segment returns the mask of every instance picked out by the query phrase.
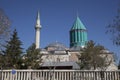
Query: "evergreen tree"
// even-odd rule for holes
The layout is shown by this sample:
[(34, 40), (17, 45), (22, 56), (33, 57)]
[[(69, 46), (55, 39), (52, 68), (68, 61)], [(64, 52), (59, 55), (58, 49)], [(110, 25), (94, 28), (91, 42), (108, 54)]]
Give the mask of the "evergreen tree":
[(40, 49), (36, 49), (36, 45), (34, 43), (26, 50), (26, 54), (24, 56), (24, 64), (26, 65), (23, 65), (27, 68), (31, 67), (33, 69), (38, 69), (40, 66), (42, 59), (41, 60), (42, 54), (40, 54)]
[(21, 47), (22, 43), (19, 39), (16, 29), (13, 31), (13, 34), (9, 41), (7, 41), (7, 45), (5, 47), (6, 49), (2, 52), (4, 52), (5, 60), (4, 61), (4, 65), (5, 67), (10, 69), (11, 68), (20, 68), (21, 62), (21, 56), (23, 52), (22, 53), (22, 48)]
[[(102, 69), (102, 70), (107, 68), (110, 64), (112, 59), (111, 60), (108, 56), (108, 54), (106, 52), (104, 47), (100, 45), (94, 45), (96, 44), (92, 41), (89, 41), (87, 44), (87, 46), (85, 48), (81, 49), (80, 55), (78, 56), (80, 60), (79, 64), (80, 64), (81, 69), (89, 69), (87, 70), (91, 69), (95, 69), (93, 70), (98, 69)], [(109, 60), (107, 59), (109, 58)]]
[(119, 59), (118, 68), (119, 70), (120, 68), (120, 61)]
[(4, 60), (4, 56), (1, 52), (0, 54), (0, 67), (2, 70)]

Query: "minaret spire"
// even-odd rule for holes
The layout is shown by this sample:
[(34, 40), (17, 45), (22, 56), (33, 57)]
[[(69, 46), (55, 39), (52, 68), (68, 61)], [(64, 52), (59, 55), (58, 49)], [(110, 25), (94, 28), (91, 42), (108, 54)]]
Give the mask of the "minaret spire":
[(41, 28), (40, 21), (40, 14), (38, 10), (36, 21), (36, 25), (35, 28)]
[(40, 48), (40, 32), (41, 26), (40, 21), (40, 17), (39, 10), (37, 14), (35, 29), (36, 31), (35, 41), (36, 49), (39, 48)]

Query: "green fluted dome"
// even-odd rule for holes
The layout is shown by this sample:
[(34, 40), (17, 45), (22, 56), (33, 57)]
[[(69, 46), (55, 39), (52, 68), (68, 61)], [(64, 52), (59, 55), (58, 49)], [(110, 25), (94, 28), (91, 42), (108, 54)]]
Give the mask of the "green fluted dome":
[(86, 30), (85, 26), (83, 24), (79, 18), (78, 16), (71, 29), (71, 30), (80, 29), (85, 29)]
[(87, 41), (87, 31), (85, 27), (81, 21), (80, 20), (78, 16), (72, 27), (70, 31), (70, 45), (71, 49), (73, 47), (84, 47), (86, 45)]

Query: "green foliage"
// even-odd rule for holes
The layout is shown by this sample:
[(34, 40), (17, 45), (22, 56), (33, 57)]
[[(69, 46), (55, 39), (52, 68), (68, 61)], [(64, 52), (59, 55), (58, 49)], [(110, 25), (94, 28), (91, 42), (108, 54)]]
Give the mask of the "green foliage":
[(5, 67), (3, 68), (10, 68), (8, 69), (15, 68), (20, 68), (21, 62), (21, 56), (23, 52), (22, 51), (22, 47), (21, 49), (22, 42), (20, 41), (18, 36), (17, 33), (16, 28), (13, 32), (13, 34), (9, 41), (7, 41), (7, 45), (5, 46), (5, 50), (3, 51), (4, 55), (4, 65)]
[(81, 49), (80, 54), (79, 56), (78, 56), (80, 60), (79, 64), (80, 64), (81, 69), (89, 69), (87, 70), (92, 69), (105, 69), (109, 64), (110, 66), (111, 61), (106, 61), (106, 60), (108, 57), (107, 53), (104, 51), (105, 49), (103, 46), (99, 45), (94, 45), (96, 44), (92, 41), (90, 41), (88, 42), (86, 47)]
[(25, 68), (29, 68), (29, 67), (33, 69), (38, 69), (40, 66), (41, 61), (42, 59), (41, 60), (42, 54), (40, 54), (40, 49), (36, 49), (36, 47), (34, 43), (26, 50), (26, 54), (24, 56), (24, 64)]
[(2, 68), (4, 60), (4, 56), (1, 52), (0, 54), (0, 68)]

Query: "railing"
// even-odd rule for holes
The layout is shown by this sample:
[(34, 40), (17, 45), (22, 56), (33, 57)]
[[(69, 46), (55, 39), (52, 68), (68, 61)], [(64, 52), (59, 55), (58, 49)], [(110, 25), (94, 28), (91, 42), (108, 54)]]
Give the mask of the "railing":
[(120, 71), (95, 71), (87, 70), (89, 71), (83, 70), (85, 71), (81, 70), (13, 70), (15, 71), (11, 70), (1, 70), (0, 73), (0, 80), (120, 80)]

